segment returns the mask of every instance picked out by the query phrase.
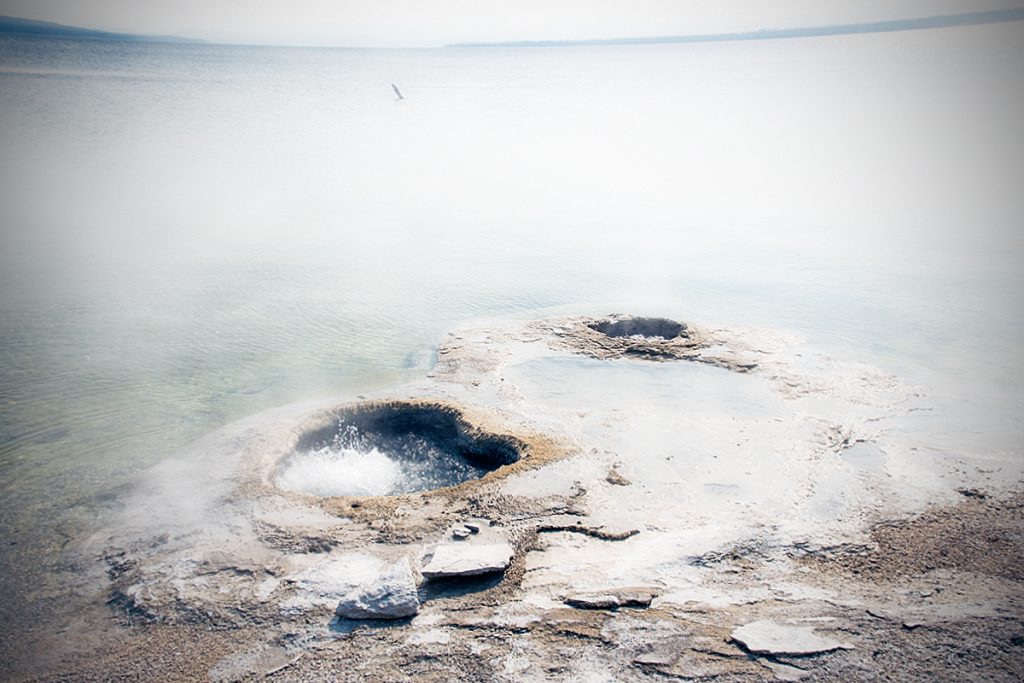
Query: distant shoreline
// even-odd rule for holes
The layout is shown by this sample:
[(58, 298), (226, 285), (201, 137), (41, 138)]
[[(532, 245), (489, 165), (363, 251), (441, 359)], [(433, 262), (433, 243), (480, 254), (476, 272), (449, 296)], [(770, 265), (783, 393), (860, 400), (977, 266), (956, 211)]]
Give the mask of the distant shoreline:
[[(1024, 21), (1024, 7), (1006, 9), (861, 23), (723, 33), (563, 40), (528, 40), (481, 42), (460, 42), (443, 45), (444, 48), (507, 48), (608, 46), (724, 42), (816, 37), (944, 28), (1019, 21)], [(215, 44), (252, 46), (260, 44), (220, 42), (180, 36), (124, 33), (0, 15), (0, 36), (10, 36), (104, 41), (206, 45)], [(355, 46), (323, 45), (281, 45), (273, 44), (266, 47), (295, 47), (352, 48)]]
[(1024, 20), (1024, 7), (1010, 9), (865, 23), (782, 29), (765, 29), (754, 31), (712, 34), (572, 40), (538, 40), (454, 43), (443, 47), (450, 48), (567, 47), (659, 44), (762, 40), (903, 31), (964, 26)]
[(98, 30), (49, 22), (0, 15), (0, 36), (9, 35), (49, 38), (59, 38), (121, 42), (177, 43), (184, 44), (204, 44), (203, 40), (176, 36), (133, 34)]

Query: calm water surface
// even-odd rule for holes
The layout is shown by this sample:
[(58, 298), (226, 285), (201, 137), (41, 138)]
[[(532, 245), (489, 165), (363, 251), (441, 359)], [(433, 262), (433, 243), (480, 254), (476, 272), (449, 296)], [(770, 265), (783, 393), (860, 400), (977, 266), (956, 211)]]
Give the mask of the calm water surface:
[[(753, 324), (799, 332), (821, 348), (887, 368), (924, 387), (935, 410), (918, 427), (940, 448), (1020, 454), (1024, 323), (1024, 193), (1024, 99), (1018, 75), (1024, 60), (1024, 23), (991, 26), (815, 39), (686, 45), (540, 49), (334, 50), (162, 45), (0, 38), (0, 534), (5, 628), (44, 598), (12, 578), (29, 567), (61, 567), (63, 546), (83, 537), (132, 475), (231, 420), (288, 402), (386, 387), (423, 374), (443, 331), (468, 318), (497, 314), (533, 317), (553, 311), (644, 311), (703, 322)], [(407, 98), (394, 101), (392, 81)]]

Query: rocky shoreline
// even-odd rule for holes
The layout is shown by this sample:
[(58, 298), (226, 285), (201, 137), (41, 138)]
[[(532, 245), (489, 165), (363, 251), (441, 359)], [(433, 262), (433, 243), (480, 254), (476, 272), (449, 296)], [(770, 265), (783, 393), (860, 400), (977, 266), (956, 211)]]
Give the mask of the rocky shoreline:
[[(667, 320), (611, 316), (547, 319), (526, 324), (482, 322), (454, 331), (438, 350), (438, 364), (424, 381), (380, 396), (255, 416), (199, 443), (193, 453), (150, 473), (124, 511), (123, 522), (90, 540), (89, 553), (101, 559), (111, 619), (43, 671), (23, 670), (11, 680), (453, 680), (852, 680), (1018, 680), (1024, 676), (1024, 614), (1020, 558), (1024, 556), (1024, 518), (1019, 468), (1009, 465), (996, 476), (924, 467), (899, 420), (921, 400), (918, 392), (878, 369), (816, 355), (798, 340), (759, 330), (700, 327)], [(276, 488), (275, 469), (302, 439), (353, 406), (440, 406), (459, 415), (471, 433), (499, 435), (521, 445), (517, 461), (454, 487), (379, 498), (317, 497)]]
[[(43, 673), (19, 678), (26, 681), (133, 680), (253, 680), (308, 681), (334, 680), (439, 681), (462, 677), (484, 680), (702, 680), (740, 681), (963, 680), (1016, 681), (1024, 675), (1024, 583), (1018, 574), (1024, 546), (1024, 506), (1019, 498), (1001, 501), (971, 499), (875, 530), (874, 543), (862, 550), (822, 549), (803, 553), (785, 572), (774, 566), (779, 560), (734, 553), (719, 560), (718, 579), (730, 585), (771, 582), (780, 573), (810, 585), (839, 591), (830, 596), (772, 597), (731, 606), (698, 603), (659, 609), (580, 604), (547, 611), (543, 619), (513, 618), (498, 611), (511, 587), (499, 584), (475, 595), (472, 601), (456, 596), (437, 599), (437, 614), (425, 623), (373, 624), (304, 643), (295, 632), (271, 626), (216, 628), (199, 625), (137, 623), (114, 630), (99, 646)], [(750, 651), (735, 635), (745, 624), (766, 622), (812, 630), (816, 636), (850, 644), (852, 648), (799, 654)], [(995, 532), (1002, 551), (961, 554), (965, 538), (984, 546)], [(516, 584), (518, 575), (512, 571), (501, 583)], [(908, 571), (907, 558), (921, 566)]]

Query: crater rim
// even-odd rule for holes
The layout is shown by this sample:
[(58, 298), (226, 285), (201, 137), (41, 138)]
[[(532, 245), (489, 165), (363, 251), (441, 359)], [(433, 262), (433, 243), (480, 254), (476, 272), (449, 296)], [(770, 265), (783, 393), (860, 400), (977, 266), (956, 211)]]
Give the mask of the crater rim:
[[(338, 502), (347, 501), (352, 509), (357, 509), (370, 501), (446, 492), (506, 474), (512, 465), (523, 464), (532, 449), (527, 440), (514, 436), (506, 431), (485, 426), (486, 420), (478, 420), (475, 411), (442, 400), (424, 399), (361, 400), (336, 406), (303, 427), (288, 450), (276, 459), (270, 477), (273, 488), (282, 493)], [(360, 449), (375, 449), (401, 468), (411, 463), (413, 468), (431, 474), (432, 459), (442, 456), (436, 472), (439, 485), (417, 486), (382, 492), (317, 492), (282, 484), (282, 477), (298, 458), (307, 458), (312, 453), (335, 447), (346, 449), (344, 433), (352, 428), (358, 433)], [(423, 447), (424, 453), (416, 454), (417, 447)]]

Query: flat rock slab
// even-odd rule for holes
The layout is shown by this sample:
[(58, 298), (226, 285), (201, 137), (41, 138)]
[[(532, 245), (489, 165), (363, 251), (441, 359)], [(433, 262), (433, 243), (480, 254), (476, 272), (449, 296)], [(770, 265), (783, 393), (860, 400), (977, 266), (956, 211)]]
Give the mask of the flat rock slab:
[(616, 609), (620, 607), (627, 607), (644, 608), (649, 607), (657, 592), (647, 588), (619, 588), (605, 591), (582, 593), (574, 593), (567, 595), (564, 599), (565, 604), (578, 609)]
[(428, 563), (422, 567), (421, 572), (426, 579), (480, 575), (504, 571), (509, 565), (514, 553), (512, 546), (508, 543), (486, 544), (449, 543), (438, 545)]
[(653, 666), (660, 667), (669, 666), (676, 662), (680, 657), (682, 647), (675, 647), (657, 646), (652, 649), (638, 655), (633, 659), (633, 663), (642, 666)]
[(404, 558), (391, 566), (379, 577), (368, 585), (355, 589), (342, 598), (335, 611), (338, 616), (353, 619), (395, 619), (413, 616), (418, 612), (420, 604), (418, 597), (416, 581), (408, 560)]
[(749, 623), (734, 630), (730, 637), (752, 653), (774, 655), (806, 655), (827, 652), (839, 649), (852, 649), (852, 646), (831, 638), (817, 634), (812, 627), (783, 624), (767, 620), (762, 620)]
[(759, 662), (773, 673), (776, 680), (788, 682), (800, 681), (811, 675), (811, 672), (789, 665), (776, 662), (765, 661), (763, 660)]
[(594, 610), (613, 609), (620, 607), (620, 602), (616, 596), (610, 594), (592, 593), (586, 594), (576, 594), (567, 596), (564, 600), (565, 604), (580, 609), (590, 609)]

